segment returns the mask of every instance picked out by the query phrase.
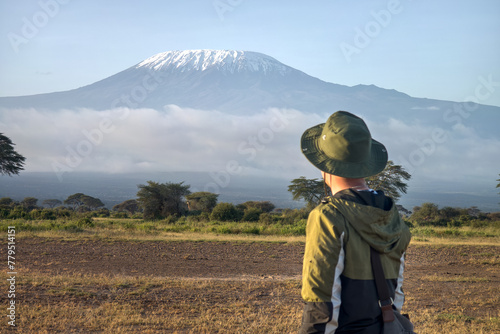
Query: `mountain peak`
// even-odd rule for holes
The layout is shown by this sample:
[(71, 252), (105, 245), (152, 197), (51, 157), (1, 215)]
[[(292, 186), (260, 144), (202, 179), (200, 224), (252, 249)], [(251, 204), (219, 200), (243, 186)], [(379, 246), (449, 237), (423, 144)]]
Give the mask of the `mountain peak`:
[(213, 69), (227, 71), (231, 73), (248, 71), (253, 72), (261, 72), (265, 73), (278, 71), (282, 76), (291, 71), (291, 68), (283, 64), (271, 57), (257, 52), (230, 50), (184, 50), (182, 51), (169, 51), (157, 54), (143, 61), (135, 66), (137, 68), (147, 68), (158, 71), (179, 70), (182, 72), (187, 71), (203, 71)]

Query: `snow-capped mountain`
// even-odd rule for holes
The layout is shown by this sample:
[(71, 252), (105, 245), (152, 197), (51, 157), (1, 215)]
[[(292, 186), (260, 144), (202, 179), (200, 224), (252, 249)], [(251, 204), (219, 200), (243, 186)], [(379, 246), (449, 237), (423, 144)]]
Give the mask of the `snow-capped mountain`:
[[(387, 119), (395, 116), (404, 121), (423, 120), (428, 123), (443, 123), (443, 111), (456, 109), (461, 103), (411, 97), (395, 90), (384, 89), (371, 85), (359, 85), (351, 87), (326, 82), (286, 65), (271, 57), (257, 52), (226, 50), (189, 50), (185, 51), (170, 51), (157, 54), (121, 72), (90, 85), (68, 91), (19, 97), (0, 97), (0, 108), (14, 108), (61, 109), (90, 108), (98, 110), (106, 110), (118, 107), (163, 109), (167, 105), (219, 111), (236, 114), (253, 113), (272, 107), (279, 108), (293, 108), (304, 112), (329, 113), (339, 110), (346, 110), (364, 115), (370, 115), (372, 119)], [(499, 120), (500, 108), (488, 106), (477, 106), (474, 118), (467, 118), (469, 125), (476, 121), (492, 131), (496, 131), (492, 119)]]
[(295, 91), (298, 95), (307, 96), (320, 85), (333, 86), (283, 64), (273, 58), (256, 52), (215, 50), (189, 50), (187, 51), (170, 51), (155, 55), (119, 73), (90, 85), (69, 91), (20, 97), (12, 97), (0, 98), (0, 107), (32, 107), (52, 109), (65, 108), (90, 108), (102, 110), (118, 107), (139, 108), (143, 107), (160, 109), (169, 104), (175, 104), (180, 106), (207, 109), (216, 109), (228, 112), (247, 112), (269, 107), (292, 107), (297, 105), (291, 101)]
[(145, 68), (157, 71), (179, 71), (183, 72), (192, 71), (205, 71), (213, 69), (224, 72), (228, 72), (232, 74), (236, 72), (258, 72), (265, 73), (276, 72), (285, 75), (293, 70), (293, 69), (264, 54), (246, 51), (224, 50), (188, 50), (186, 51), (170, 51), (157, 54), (136, 65), (136, 68)]
[[(323, 119), (336, 110), (346, 110), (358, 114), (374, 125), (378, 136), (390, 147), (391, 159), (421, 176), (412, 187), (412, 204), (417, 205), (428, 201), (439, 202), (438, 195), (445, 199), (442, 203), (450, 206), (479, 203), (496, 208), (495, 191), (488, 190), (489, 184), (495, 185), (496, 172), (491, 173), (498, 152), (500, 113), (499, 107), (412, 97), (400, 92), (369, 85), (345, 86), (326, 82), (286, 65), (271, 57), (257, 52), (224, 50), (188, 50), (159, 53), (101, 81), (69, 91), (20, 97), (0, 97), (0, 132), (4, 131), (15, 140), (30, 163), (44, 171), (50, 170), (46, 177), (27, 178), (25, 183), (15, 183), (18, 177), (1, 180), (0, 196), (37, 196), (35, 191), (41, 191), (40, 196), (58, 196), (62, 193), (87, 192), (97, 197), (124, 200), (135, 195), (138, 183), (143, 183), (149, 170), (155, 172), (153, 180), (197, 180), (191, 185), (200, 189), (212, 184), (221, 186), (221, 197), (228, 201), (269, 200), (271, 196), (285, 204), (287, 175), (303, 175), (298, 141), (307, 121)], [(262, 118), (277, 111), (267, 108), (291, 108), (299, 111), (289, 113), (297, 116), (283, 132), (272, 134), (277, 140), (259, 139), (264, 130)], [(138, 109), (128, 119), (116, 124), (116, 131), (110, 131), (102, 142), (95, 127), (101, 124), (100, 116), (119, 114), (98, 112), (119, 107)], [(250, 176), (234, 175), (225, 189), (219, 178), (228, 168), (226, 162), (237, 162)], [(116, 183), (109, 181), (107, 175), (100, 178), (93, 174), (83, 179), (78, 172), (71, 178), (72, 171), (117, 172)], [(203, 176), (163, 174), (165, 171), (199, 172)], [(451, 185), (445, 182), (451, 175), (458, 175)], [(279, 183), (261, 176), (279, 176)], [(132, 173), (128, 181), (121, 175), (122, 171)], [(57, 179), (64, 173), (64, 184)], [(168, 105), (176, 105), (181, 108), (164, 108)], [(201, 132), (198, 124), (207, 125)], [(199, 116), (202, 122), (191, 122)], [(154, 108), (155, 112), (142, 108)]]

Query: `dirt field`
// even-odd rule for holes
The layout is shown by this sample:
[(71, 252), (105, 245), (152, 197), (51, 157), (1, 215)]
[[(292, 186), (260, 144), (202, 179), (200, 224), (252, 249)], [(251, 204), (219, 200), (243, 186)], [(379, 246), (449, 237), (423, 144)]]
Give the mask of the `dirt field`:
[(104, 274), (108, 275), (147, 276), (178, 278), (239, 278), (247, 276), (256, 277), (267, 277), (274, 276), (282, 278), (298, 277), (301, 273), (303, 246), (295, 244), (261, 243), (188, 242), (145, 242), (123, 241), (100, 242), (92, 241), (59, 241), (55, 244), (47, 239), (24, 239), (19, 247), (22, 270), (35, 270), (46, 274), (65, 273)]
[[(66, 240), (43, 238), (23, 238), (18, 240), (17, 266), (19, 286), (18, 301), (23, 307), (19, 312), (19, 330), (26, 332), (80, 332), (79, 326), (87, 326), (88, 332), (107, 332), (102, 326), (128, 331), (182, 333), (200, 332), (205, 333), (225, 333), (238, 332), (259, 333), (258, 323), (271, 314), (289, 309), (292, 318), (285, 332), (295, 332), (291, 329), (299, 325), (301, 308), (300, 289), (303, 243), (233, 242), (135, 241)], [(405, 310), (422, 330), (418, 333), (433, 333), (426, 322), (446, 323), (447, 328), (463, 328), (456, 332), (477, 333), (494, 333), (498, 331), (500, 296), (499, 246), (453, 246), (411, 245), (408, 251), (404, 289), (407, 295)], [(107, 323), (77, 322), (66, 326), (62, 320), (56, 324), (46, 319), (43, 325), (34, 324), (41, 315), (32, 309), (59, 306), (90, 310), (109, 303), (116, 305), (123, 303), (137, 307), (142, 315), (158, 312), (158, 319), (132, 325)], [(223, 310), (226, 306), (248, 308), (248, 312), (237, 317), (226, 315), (230, 324), (211, 322), (208, 311)], [(78, 278), (68, 285), (44, 277), (74, 277)], [(208, 317), (202, 327), (197, 317)], [(124, 283), (115, 283), (120, 277), (130, 280)], [(3, 306), (6, 302), (6, 296), (2, 293), (0, 301)], [(134, 277), (141, 278), (139, 283), (130, 283)], [(234, 318), (243, 322), (235, 328)], [(192, 313), (186, 318), (184, 306)], [(273, 321), (270, 317), (268, 327), (272, 329)], [(462, 330), (471, 324), (470, 330)], [(189, 286), (189, 281), (198, 282)], [(201, 305), (200, 310), (193, 305)], [(262, 332), (275, 332), (269, 329)]]

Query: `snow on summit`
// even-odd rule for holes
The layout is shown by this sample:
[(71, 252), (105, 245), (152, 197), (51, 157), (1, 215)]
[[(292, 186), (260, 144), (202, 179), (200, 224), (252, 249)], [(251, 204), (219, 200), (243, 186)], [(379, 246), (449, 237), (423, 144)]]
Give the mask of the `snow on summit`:
[(191, 70), (202, 71), (213, 68), (226, 71), (232, 73), (246, 71), (267, 73), (276, 71), (283, 75), (290, 71), (291, 68), (268, 56), (260, 53), (247, 51), (223, 50), (188, 50), (184, 51), (170, 51), (157, 54), (147, 59), (136, 65), (136, 68), (146, 67), (155, 70), (169, 70), (176, 69), (182, 72)]

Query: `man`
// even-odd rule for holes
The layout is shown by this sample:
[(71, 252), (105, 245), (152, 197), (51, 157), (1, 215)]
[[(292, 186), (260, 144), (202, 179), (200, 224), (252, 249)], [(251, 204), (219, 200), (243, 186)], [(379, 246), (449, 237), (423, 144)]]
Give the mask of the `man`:
[(381, 309), (370, 261), (370, 247), (379, 252), (394, 308), (400, 310), (404, 301), (402, 287), (405, 252), (411, 237), (409, 230), (400, 217), (393, 200), (379, 191), (369, 189), (364, 178), (381, 172), (386, 166), (388, 156), (384, 145), (371, 138), (370, 132), (362, 119), (346, 111), (338, 111), (330, 116), (325, 124), (321, 124), (306, 130), (301, 139), (302, 152), (313, 165), (320, 169), (325, 182), (331, 188), (332, 196), (326, 198), (309, 215), (306, 231), (306, 242), (303, 268), (302, 297), (305, 303), (300, 333), (362, 333), (366, 334), (381, 333), (383, 324)]

